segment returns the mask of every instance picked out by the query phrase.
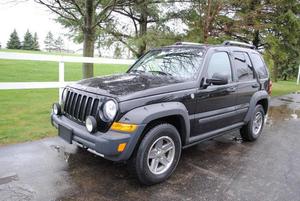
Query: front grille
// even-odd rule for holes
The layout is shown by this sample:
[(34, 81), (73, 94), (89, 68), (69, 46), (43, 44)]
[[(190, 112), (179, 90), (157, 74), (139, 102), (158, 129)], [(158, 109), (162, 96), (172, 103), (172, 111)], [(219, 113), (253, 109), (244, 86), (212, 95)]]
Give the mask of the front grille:
[(64, 104), (64, 111), (66, 116), (81, 122), (85, 122), (87, 116), (95, 116), (97, 113), (98, 109), (101, 105), (100, 99), (94, 95), (92, 94), (87, 93), (75, 90), (66, 88), (65, 90), (67, 90), (66, 94), (66, 98)]

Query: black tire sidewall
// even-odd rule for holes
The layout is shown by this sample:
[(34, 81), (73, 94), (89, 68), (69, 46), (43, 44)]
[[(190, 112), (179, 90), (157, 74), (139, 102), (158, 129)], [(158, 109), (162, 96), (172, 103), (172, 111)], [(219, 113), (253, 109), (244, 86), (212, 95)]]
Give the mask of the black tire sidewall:
[[(251, 118), (251, 120), (249, 124), (248, 131), (250, 135), (250, 139), (255, 140), (261, 135), (264, 125), (265, 117), (265, 113), (263, 107), (261, 105), (257, 105), (255, 108), (255, 110)], [(262, 125), (260, 130), (258, 134), (256, 136), (253, 132), (253, 128), (252, 130), (254, 120), (256, 116), (257, 112), (261, 112), (263, 120), (262, 118)]]
[[(173, 125), (169, 124), (161, 124), (153, 128), (146, 134), (141, 143), (138, 150), (136, 160), (136, 166), (137, 175), (140, 181), (144, 184), (149, 185), (162, 182), (163, 181), (170, 177), (174, 170), (175, 170), (180, 158), (181, 152), (181, 141), (180, 136), (177, 130)], [(175, 146), (175, 154), (173, 162), (169, 169), (165, 172), (161, 174), (157, 175), (153, 174), (150, 170), (147, 164), (147, 160), (148, 152), (151, 146), (158, 138), (162, 137), (163, 136), (167, 136), (171, 138), (174, 142)]]

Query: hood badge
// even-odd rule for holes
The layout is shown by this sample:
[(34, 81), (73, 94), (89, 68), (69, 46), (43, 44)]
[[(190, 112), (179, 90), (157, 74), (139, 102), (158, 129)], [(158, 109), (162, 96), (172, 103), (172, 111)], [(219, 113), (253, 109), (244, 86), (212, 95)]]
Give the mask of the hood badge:
[(191, 98), (194, 99), (195, 97), (194, 93), (190, 94)]

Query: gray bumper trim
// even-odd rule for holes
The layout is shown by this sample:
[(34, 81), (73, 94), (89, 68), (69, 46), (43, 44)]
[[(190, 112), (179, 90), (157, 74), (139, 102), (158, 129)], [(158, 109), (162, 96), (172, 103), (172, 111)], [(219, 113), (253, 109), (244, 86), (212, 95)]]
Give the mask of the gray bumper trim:
[[(64, 116), (60, 116), (53, 114), (51, 116), (51, 121), (54, 127), (58, 128), (58, 124), (72, 129), (73, 136), (72, 137), (72, 142), (76, 142), (80, 144), (90, 152), (110, 160), (117, 161), (121, 161), (129, 159), (138, 141), (138, 139), (143, 130), (146, 125), (139, 125), (137, 130), (133, 133), (124, 133), (110, 130), (105, 133), (96, 132), (92, 134), (88, 132), (85, 126), (80, 125)], [(121, 153), (117, 151), (118, 145), (121, 143), (127, 143), (125, 150)]]

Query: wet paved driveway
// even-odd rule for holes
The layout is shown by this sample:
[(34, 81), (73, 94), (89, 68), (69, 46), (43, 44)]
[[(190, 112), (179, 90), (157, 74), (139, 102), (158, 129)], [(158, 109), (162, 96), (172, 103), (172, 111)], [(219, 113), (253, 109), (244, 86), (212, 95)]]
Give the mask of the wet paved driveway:
[(262, 136), (256, 143), (247, 143), (240, 140), (238, 131), (184, 150), (179, 164), (173, 176), (165, 183), (149, 187), (141, 186), (128, 173), (126, 165), (110, 162), (82, 150), (78, 150), (73, 146), (66, 145), (63, 141), (57, 138), (50, 138), (39, 141), (9, 146), (0, 148), (0, 200), (100, 200), (252, 200), (284, 200), (289, 201), (300, 200), (300, 95), (290, 95), (272, 100), (268, 121)]

